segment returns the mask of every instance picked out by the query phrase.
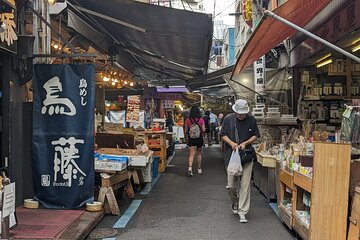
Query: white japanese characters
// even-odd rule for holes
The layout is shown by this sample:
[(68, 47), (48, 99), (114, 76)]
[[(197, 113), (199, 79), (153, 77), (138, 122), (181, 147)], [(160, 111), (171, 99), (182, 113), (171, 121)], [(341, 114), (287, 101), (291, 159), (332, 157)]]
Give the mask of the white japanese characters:
[(84, 106), (87, 104), (87, 100), (86, 102), (84, 99), (87, 95), (87, 83), (86, 79), (82, 78), (81, 77), (79, 87), (80, 91), (81, 101), (81, 105)]
[(10, 13), (6, 13), (0, 14), (0, 21), (1, 21), (6, 24), (6, 28), (4, 32), (0, 33), (0, 41), (2, 42), (6, 42), (7, 46), (9, 46), (13, 44), (18, 38), (15, 31), (16, 27), (15, 17), (14, 14), (14, 10)]
[[(76, 159), (80, 159), (79, 150), (75, 145), (78, 144), (84, 144), (84, 140), (71, 137), (68, 139), (62, 137), (57, 140), (50, 143), (55, 146), (54, 167), (54, 179), (53, 186), (62, 186), (71, 187), (73, 183), (73, 178), (74, 180), (78, 179), (79, 180), (78, 184), (79, 186), (84, 184), (84, 178), (86, 175), (79, 167), (76, 162)], [(59, 178), (59, 174), (63, 178), (61, 179)], [(63, 180), (63, 182), (59, 181)]]
[(47, 111), (49, 115), (58, 114), (73, 116), (76, 114), (76, 109), (73, 103), (67, 98), (60, 98), (59, 95), (63, 90), (62, 85), (58, 77), (56, 76), (47, 81), (43, 86), (43, 87), (46, 91), (46, 98), (43, 102), (44, 107), (43, 105), (41, 112), (43, 115), (47, 113)]

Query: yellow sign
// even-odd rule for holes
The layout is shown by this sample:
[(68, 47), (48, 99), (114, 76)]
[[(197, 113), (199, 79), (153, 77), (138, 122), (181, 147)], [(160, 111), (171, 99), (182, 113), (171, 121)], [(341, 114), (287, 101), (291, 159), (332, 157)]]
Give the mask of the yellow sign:
[(252, 1), (250, 0), (243, 0), (243, 16), (245, 21), (249, 21), (252, 20)]

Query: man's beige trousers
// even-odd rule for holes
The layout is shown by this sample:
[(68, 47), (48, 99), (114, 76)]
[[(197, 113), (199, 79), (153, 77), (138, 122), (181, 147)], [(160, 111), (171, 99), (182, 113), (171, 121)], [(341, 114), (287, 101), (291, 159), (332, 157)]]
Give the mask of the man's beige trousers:
[[(239, 198), (238, 213), (241, 214), (247, 214), (249, 210), (250, 206), (251, 181), (251, 178), (253, 166), (253, 162), (249, 163), (248, 163), (243, 166), (243, 171), (241, 177), (239, 193)], [(232, 176), (233, 175), (228, 175), (228, 181), (227, 188), (229, 188), (229, 194), (233, 201), (234, 198), (231, 193), (231, 190), (235, 189), (237, 185), (237, 183), (240, 177)]]

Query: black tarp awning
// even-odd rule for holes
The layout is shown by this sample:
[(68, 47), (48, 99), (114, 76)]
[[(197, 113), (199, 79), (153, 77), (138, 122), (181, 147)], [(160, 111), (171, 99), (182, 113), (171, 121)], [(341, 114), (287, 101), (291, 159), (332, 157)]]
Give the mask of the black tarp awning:
[(234, 68), (234, 65), (231, 65), (231, 66), (215, 71), (205, 75), (199, 76), (193, 79), (187, 83), (187, 87), (192, 90), (195, 90), (201, 88), (210, 86), (214, 86), (226, 83), (223, 77), (225, 75), (230, 75), (230, 74)]
[[(102, 1), (94, 0), (70, 0), (71, 4), (89, 18), (87, 19), (94, 27), (100, 28), (112, 36), (117, 43), (115, 52), (124, 51), (131, 54), (133, 58), (137, 68), (144, 68), (152, 70), (156, 73), (179, 78), (180, 79), (187, 80), (205, 73), (207, 69), (208, 61), (212, 38), (212, 20), (211, 15), (169, 8), (128, 0), (106, 0)], [(94, 34), (89, 33), (90, 36)]]

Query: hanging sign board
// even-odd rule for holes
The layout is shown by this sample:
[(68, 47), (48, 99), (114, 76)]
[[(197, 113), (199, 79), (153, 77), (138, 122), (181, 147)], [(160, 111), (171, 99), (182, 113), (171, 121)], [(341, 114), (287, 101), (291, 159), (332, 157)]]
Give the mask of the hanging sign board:
[(94, 112), (95, 67), (91, 64), (81, 65), (69, 65), (65, 64), (59, 65), (39, 64), (35, 65), (33, 85), (34, 96), (33, 119), (33, 176), (35, 197), (45, 208), (71, 209), (80, 207), (86, 203), (93, 201), (94, 185)]
[[(255, 87), (255, 91), (261, 94), (264, 94), (265, 92), (265, 55), (264, 55), (254, 63), (254, 71)], [(259, 95), (257, 93), (255, 101), (258, 103), (265, 103), (265, 99)]]
[(131, 95), (133, 96), (128, 96), (127, 101), (127, 107), (126, 118), (126, 122), (135, 122), (135, 123), (139, 122), (140, 101), (140, 96), (138, 95)]
[(17, 51), (17, 45), (16, 41), (18, 40), (16, 25), (17, 21), (17, 18), (15, 6), (15, 1), (13, 0), (2, 0), (1, 3), (0, 21), (2, 23), (6, 26), (4, 31), (0, 33), (0, 49), (1, 49), (14, 53), (18, 52)]
[(162, 108), (173, 109), (175, 106), (175, 101), (173, 100), (163, 100), (161, 101), (162, 107)]

